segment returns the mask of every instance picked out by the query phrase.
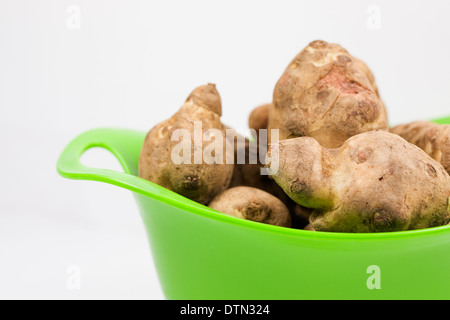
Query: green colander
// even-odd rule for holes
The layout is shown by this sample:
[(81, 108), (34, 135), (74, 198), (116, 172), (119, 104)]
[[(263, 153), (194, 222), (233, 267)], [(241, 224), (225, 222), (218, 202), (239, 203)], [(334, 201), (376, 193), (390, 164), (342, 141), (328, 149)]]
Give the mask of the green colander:
[[(134, 195), (146, 228), (161, 286), (167, 299), (290, 299), (450, 299), (450, 277), (447, 272), (450, 268), (450, 226), (446, 226), (412, 231), (360, 234), (316, 232), (274, 226), (245, 220), (226, 215), (199, 204), (162, 187), (138, 177), (138, 159), (145, 136), (145, 132), (120, 129), (102, 128), (86, 132), (75, 138), (61, 154), (57, 164), (58, 172), (65, 178), (106, 182), (132, 191)], [(102, 147), (113, 153), (123, 166), (124, 172), (87, 167), (80, 163), (80, 156), (91, 147)], [(436, 120), (440, 123), (450, 123), (450, 118)]]

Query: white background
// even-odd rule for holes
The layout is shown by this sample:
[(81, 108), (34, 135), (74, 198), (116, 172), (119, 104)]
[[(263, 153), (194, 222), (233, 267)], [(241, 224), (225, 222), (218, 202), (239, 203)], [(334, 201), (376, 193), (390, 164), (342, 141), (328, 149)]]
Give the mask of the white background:
[[(312, 40), (319, 39), (339, 43), (366, 62), (374, 73), (382, 96), (388, 108), (391, 124), (450, 115), (450, 1), (335, 1), (176, 1), (0, 0), (0, 218), (0, 299), (164, 299), (155, 271), (144, 228), (131, 192), (100, 183), (65, 180), (56, 174), (56, 161), (63, 148), (72, 138), (88, 129), (107, 126), (128, 128), (147, 131), (158, 122), (171, 116), (179, 107), (194, 87), (210, 82), (216, 83), (223, 102), (223, 122), (240, 129), (247, 128), (247, 116), (253, 107), (270, 101), (275, 83), (291, 59)], [(90, 150), (84, 160), (88, 164), (121, 170), (116, 161), (108, 153)], [(70, 266), (76, 266), (81, 273), (79, 290), (69, 290)], [(80, 13), (79, 26), (72, 20), (77, 9)]]

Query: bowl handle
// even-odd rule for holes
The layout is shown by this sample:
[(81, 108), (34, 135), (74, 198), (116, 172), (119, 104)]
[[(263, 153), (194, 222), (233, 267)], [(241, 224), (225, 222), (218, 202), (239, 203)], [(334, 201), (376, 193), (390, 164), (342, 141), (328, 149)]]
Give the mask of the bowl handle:
[[(159, 193), (154, 184), (137, 176), (138, 167), (136, 159), (136, 150), (140, 150), (145, 136), (142, 132), (122, 129), (104, 128), (99, 128), (88, 131), (80, 135), (71, 141), (62, 152), (57, 162), (57, 170), (60, 175), (66, 178), (80, 180), (87, 180), (104, 182), (131, 190), (146, 195)], [(100, 147), (108, 150), (118, 159), (125, 172), (120, 172), (112, 170), (88, 167), (81, 163), (80, 159), (84, 152), (93, 147)]]

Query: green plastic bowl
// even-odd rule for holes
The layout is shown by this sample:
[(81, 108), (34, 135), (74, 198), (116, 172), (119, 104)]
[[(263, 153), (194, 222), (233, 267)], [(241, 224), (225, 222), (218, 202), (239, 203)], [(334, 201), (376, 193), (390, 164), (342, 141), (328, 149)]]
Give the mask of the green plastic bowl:
[[(106, 182), (133, 191), (146, 228), (161, 286), (167, 299), (345, 299), (450, 299), (450, 226), (439, 227), (413, 231), (360, 234), (316, 232), (274, 226), (245, 220), (226, 215), (199, 204), (162, 187), (138, 177), (138, 160), (145, 133), (120, 129), (96, 129), (82, 134), (73, 140), (62, 153), (57, 164), (58, 172), (65, 178)], [(123, 166), (124, 173), (110, 170), (87, 167), (80, 163), (80, 156), (91, 147), (102, 147), (112, 152)], [(437, 120), (441, 123), (450, 123), (450, 118)]]

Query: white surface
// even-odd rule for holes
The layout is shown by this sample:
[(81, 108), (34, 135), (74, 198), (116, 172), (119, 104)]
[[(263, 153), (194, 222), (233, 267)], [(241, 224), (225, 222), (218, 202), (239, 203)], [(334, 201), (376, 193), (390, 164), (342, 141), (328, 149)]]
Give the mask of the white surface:
[[(366, 62), (375, 74), (378, 86), (388, 108), (392, 124), (450, 114), (450, 26), (448, 1), (163, 1), (126, 1), (48, 0), (34, 1), (0, 0), (0, 142), (2, 146), (0, 173), (0, 298), (41, 299), (163, 299), (144, 229), (131, 193), (105, 184), (65, 180), (55, 173), (56, 160), (63, 147), (79, 133), (95, 127), (116, 126), (146, 131), (175, 112), (194, 87), (209, 82), (215, 82), (222, 97), (225, 123), (238, 128), (246, 128), (248, 114), (254, 106), (271, 100), (274, 84), (292, 58), (312, 40), (319, 39), (339, 43)], [(91, 151), (84, 161), (103, 167), (121, 169), (107, 153)], [(80, 272), (80, 290), (70, 290), (74, 275), (72, 265)], [(74, 9), (80, 12), (80, 28), (72, 29)]]

